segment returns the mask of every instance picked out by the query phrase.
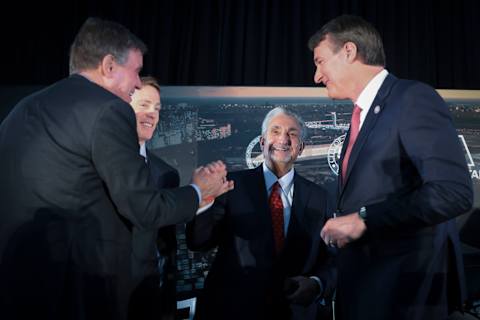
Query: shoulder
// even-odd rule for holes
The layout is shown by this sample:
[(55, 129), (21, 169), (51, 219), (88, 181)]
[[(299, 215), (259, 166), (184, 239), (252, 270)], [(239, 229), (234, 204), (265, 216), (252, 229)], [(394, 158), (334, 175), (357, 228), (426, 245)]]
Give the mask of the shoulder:
[(416, 80), (400, 79), (394, 77), (390, 77), (386, 79), (387, 82), (385, 88), (380, 89), (386, 97), (385, 103), (391, 106), (388, 110), (397, 112), (398, 110), (401, 114), (397, 115), (402, 120), (412, 120), (413, 115), (422, 114), (426, 112), (429, 113), (433, 110), (435, 112), (445, 113), (448, 109), (448, 108), (444, 100), (434, 88), (427, 84)]
[(416, 97), (421, 96), (432, 96), (440, 98), (440, 97), (436, 90), (431, 86), (425, 83), (419, 81), (406, 79), (398, 79), (395, 83), (392, 88), (392, 93), (396, 96), (407, 100), (414, 96)]
[(246, 192), (250, 192), (254, 188), (258, 190), (265, 185), (262, 169), (254, 168), (256, 169), (251, 169), (229, 172), (227, 175), (227, 179), (234, 182), (235, 188), (231, 191), (226, 194), (242, 194)]
[(257, 167), (257, 168), (252, 169), (248, 169), (230, 172), (228, 174), (228, 178), (234, 180), (239, 180), (248, 179), (252, 177), (256, 177), (261, 175), (262, 173), (263, 175), (262, 169)]

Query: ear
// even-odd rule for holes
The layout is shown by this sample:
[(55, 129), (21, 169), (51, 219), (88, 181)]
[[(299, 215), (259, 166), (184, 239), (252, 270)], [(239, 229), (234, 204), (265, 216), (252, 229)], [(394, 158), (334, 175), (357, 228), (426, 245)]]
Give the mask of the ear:
[(116, 62), (114, 56), (110, 54), (109, 54), (105, 56), (104, 57), (101, 62), (100, 68), (101, 68), (102, 75), (103, 75), (108, 78), (110, 78), (113, 74), (115, 70), (116, 64)]
[(302, 153), (304, 149), (305, 145), (305, 144), (306, 143), (302, 142), (299, 147), (299, 151), (298, 155), (299, 157)]
[(351, 63), (351, 62), (355, 61), (357, 54), (357, 47), (355, 43), (351, 42), (346, 42), (344, 45), (347, 61)]
[(261, 150), (263, 151), (264, 146), (265, 142), (265, 140), (263, 136), (259, 138), (261, 139), (260, 140), (259, 142)]

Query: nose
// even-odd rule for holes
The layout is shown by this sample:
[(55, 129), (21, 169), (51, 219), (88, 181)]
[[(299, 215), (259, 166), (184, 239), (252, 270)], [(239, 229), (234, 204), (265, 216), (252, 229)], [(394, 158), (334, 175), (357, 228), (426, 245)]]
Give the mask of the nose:
[(156, 111), (149, 111), (145, 114), (148, 118), (152, 119), (155, 119), (157, 114)]
[(323, 76), (321, 72), (319, 67), (317, 67), (314, 75), (314, 81), (316, 84), (320, 84), (322, 80)]
[(135, 89), (141, 89), (142, 85), (142, 84), (139, 74), (137, 74), (135, 84)]
[(284, 132), (279, 135), (279, 142), (283, 144), (289, 144), (290, 142), (290, 137), (288, 133), (289, 132)]

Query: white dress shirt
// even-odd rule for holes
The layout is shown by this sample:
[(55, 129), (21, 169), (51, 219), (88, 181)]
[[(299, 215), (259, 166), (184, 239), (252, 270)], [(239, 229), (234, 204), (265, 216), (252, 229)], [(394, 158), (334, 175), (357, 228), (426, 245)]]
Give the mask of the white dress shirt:
[(354, 103), (359, 106), (361, 110), (360, 117), (360, 124), (359, 129), (361, 129), (364, 121), (375, 98), (380, 88), (388, 74), (388, 70), (384, 69), (373, 78), (370, 81), (360, 94), (358, 98)]

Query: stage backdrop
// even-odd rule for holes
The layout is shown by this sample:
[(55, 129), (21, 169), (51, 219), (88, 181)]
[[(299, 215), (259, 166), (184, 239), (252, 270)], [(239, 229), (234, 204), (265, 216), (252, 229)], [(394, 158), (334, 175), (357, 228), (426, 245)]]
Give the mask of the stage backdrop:
[[(339, 154), (348, 128), (353, 105), (350, 101), (332, 100), (327, 98), (325, 88), (264, 87), (162, 87), (162, 107), (159, 124), (153, 138), (149, 143), (149, 148), (176, 168), (181, 174), (182, 184), (188, 184), (194, 168), (214, 160), (221, 159), (226, 163), (229, 171), (255, 167), (263, 161), (258, 142), (261, 131), (261, 122), (268, 111), (277, 106), (282, 106), (295, 111), (303, 118), (308, 128), (305, 150), (294, 165), (297, 171), (307, 178), (332, 190), (336, 184)], [(480, 91), (439, 90), (449, 107), (458, 131), (458, 137), (463, 147), (475, 190), (475, 207), (479, 209), (480, 193)], [(196, 291), (203, 287), (204, 277), (208, 271), (209, 264), (215, 253), (200, 254), (189, 252), (185, 246), (184, 227), (179, 226), (177, 234), (179, 242), (178, 251), (178, 278), (177, 287), (180, 299), (194, 296)], [(465, 220), (459, 219), (459, 224)]]

